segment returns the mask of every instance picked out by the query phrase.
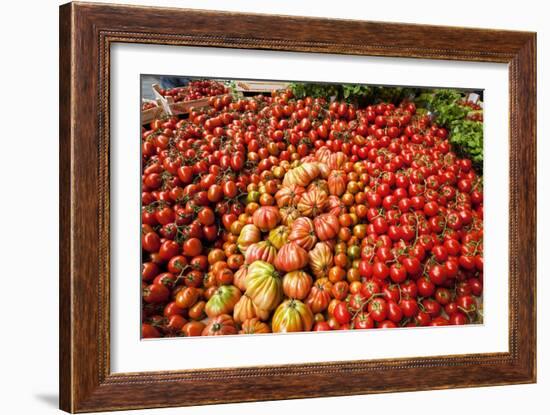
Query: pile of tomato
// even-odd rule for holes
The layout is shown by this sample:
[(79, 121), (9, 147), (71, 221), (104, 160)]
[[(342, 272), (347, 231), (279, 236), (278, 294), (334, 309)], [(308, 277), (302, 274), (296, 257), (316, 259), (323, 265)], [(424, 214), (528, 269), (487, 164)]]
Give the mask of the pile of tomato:
[(156, 106), (158, 105), (154, 102), (150, 101), (147, 101), (142, 103), (142, 111), (144, 111), (154, 108), (158, 107)]
[(160, 89), (160, 94), (164, 96), (169, 96), (173, 97), (175, 102), (188, 101), (195, 100), (207, 97), (215, 96), (224, 94), (228, 92), (228, 90), (223, 83), (211, 80), (194, 80), (196, 81), (191, 81), (185, 86), (167, 89)]
[(467, 119), (474, 121), (483, 122), (483, 113), (482, 108), (479, 104), (466, 100), (464, 100), (458, 103), (461, 105), (470, 108), (472, 111), (468, 114)]
[(483, 262), (483, 200), (482, 177), (476, 174), (469, 159), (457, 158), (447, 139), (447, 131), (418, 113), (412, 101), (397, 105), (382, 103), (359, 109), (348, 103), (311, 98), (295, 99), (290, 91), (279, 91), (268, 96), (234, 99), (229, 95), (212, 97), (207, 108), (192, 110), (186, 119), (169, 118), (156, 120), (142, 130), (142, 338), (453, 325), (482, 322)]

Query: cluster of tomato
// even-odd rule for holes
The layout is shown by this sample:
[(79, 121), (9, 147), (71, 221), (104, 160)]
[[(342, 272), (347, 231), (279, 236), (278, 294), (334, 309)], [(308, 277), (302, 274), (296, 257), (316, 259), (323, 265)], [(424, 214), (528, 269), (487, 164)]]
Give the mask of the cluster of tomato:
[(228, 91), (224, 84), (213, 80), (194, 80), (196, 81), (191, 81), (185, 86), (167, 89), (162, 89), (159, 91), (161, 95), (173, 97), (175, 102), (196, 100), (199, 99), (223, 94), (228, 92)]
[(465, 100), (464, 100), (460, 102), (460, 105), (467, 107), (469, 107), (472, 111), (468, 114), (467, 118), (470, 120), (474, 121), (483, 122), (483, 114), (482, 107), (478, 104), (471, 101)]
[(144, 111), (150, 109), (158, 107), (156, 106), (158, 105), (154, 102), (150, 101), (147, 101), (142, 103), (142, 111)]
[(483, 203), (482, 182), (469, 160), (458, 158), (450, 148), (446, 130), (430, 124), (430, 118), (417, 114), (414, 103), (380, 104), (359, 109), (350, 104), (310, 98), (295, 99), (289, 90), (266, 96), (234, 100), (228, 95), (211, 98), (207, 108), (191, 111), (188, 118), (157, 120), (142, 130), (143, 173), (142, 178), (142, 337), (186, 336), (448, 325), (475, 323), (482, 321), (483, 261)]
[(470, 108), (474, 111), (478, 111), (482, 109), (480, 105), (474, 102), (467, 100), (462, 100), (458, 103), (460, 103), (460, 105), (465, 106)]

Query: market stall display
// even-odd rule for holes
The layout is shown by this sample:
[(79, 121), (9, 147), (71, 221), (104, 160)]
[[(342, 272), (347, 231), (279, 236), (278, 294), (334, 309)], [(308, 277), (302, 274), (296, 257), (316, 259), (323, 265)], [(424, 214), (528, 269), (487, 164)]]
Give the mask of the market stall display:
[[(368, 90), (377, 102), (366, 105), (355, 104), (334, 92), (309, 95), (307, 88), (296, 86), (247, 98), (208, 85), (205, 107), (191, 107), (184, 118), (172, 113), (143, 124), (142, 133), (142, 338), (151, 337), (273, 333), (319, 330), (363, 329), (480, 323), (483, 319), (483, 205), (481, 112), (480, 103), (470, 104), (463, 93), (438, 90), (409, 95), (396, 91)], [(183, 102), (198, 95), (179, 89), (162, 94)]]

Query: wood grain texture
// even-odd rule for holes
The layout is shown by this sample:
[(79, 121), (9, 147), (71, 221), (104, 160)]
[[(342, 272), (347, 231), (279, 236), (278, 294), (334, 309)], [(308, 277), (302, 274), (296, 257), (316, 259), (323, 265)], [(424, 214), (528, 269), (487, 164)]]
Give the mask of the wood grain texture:
[[(533, 33), (281, 16), (254, 15), (142, 7), (74, 3), (61, 6), (60, 13), (60, 405), (65, 411), (76, 412), (310, 397), (535, 382), (535, 300), (536, 238), (536, 118), (536, 38)], [(117, 42), (238, 48), (509, 63), (510, 67), (510, 315), (509, 352), (488, 354), (242, 368), (146, 373), (110, 374), (109, 349), (109, 91), (110, 45)]]
[(520, 49), (511, 62), (512, 83), (516, 84), (511, 111), (511, 115), (515, 121), (510, 139), (512, 145), (510, 158), (515, 169), (513, 180), (511, 187), (516, 194), (516, 199), (511, 201), (511, 212), (515, 213), (517, 220), (517, 234), (513, 241), (517, 246), (516, 255), (510, 264), (516, 268), (511, 270), (511, 275), (515, 276), (518, 285), (515, 290), (517, 301), (514, 308), (517, 313), (517, 319), (518, 351), (517, 356), (519, 363), (534, 380), (536, 376), (536, 200), (536, 41), (536, 35), (533, 35)]
[(72, 94), (71, 89), (72, 22), (70, 6), (66, 6), (60, 10), (60, 54), (59, 76), (60, 80), (59, 91), (60, 108), (59, 115), (60, 130), (59, 185), (60, 190), (59, 211), (59, 227), (60, 243), (59, 250), (60, 254), (59, 263), (60, 276), (59, 291), (60, 316), (59, 345), (60, 349), (59, 372), (63, 379), (60, 383), (60, 407), (68, 410), (72, 409), (72, 387), (73, 383), (71, 361), (72, 363), (72, 341), (71, 300), (72, 296), (71, 281), (71, 263), (70, 256), (72, 251), (70, 234), (71, 212), (71, 141), (72, 133), (71, 122), (72, 118), (71, 111)]

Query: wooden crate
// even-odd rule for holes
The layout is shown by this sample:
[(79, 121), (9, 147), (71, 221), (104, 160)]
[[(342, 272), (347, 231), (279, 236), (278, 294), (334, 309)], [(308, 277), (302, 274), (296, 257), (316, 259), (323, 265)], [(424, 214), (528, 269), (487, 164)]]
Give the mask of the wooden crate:
[(167, 97), (165, 104), (159, 103), (157, 107), (142, 111), (141, 114), (141, 125), (149, 123), (155, 119), (168, 115), (179, 115), (188, 114), (192, 108), (200, 108), (208, 106), (209, 97), (201, 98), (196, 100), (175, 102), (172, 97)]
[(191, 108), (199, 108), (208, 106), (208, 102), (210, 97), (201, 98), (196, 100), (187, 101), (173, 102), (170, 106), (173, 115), (177, 115), (189, 113)]
[(171, 115), (172, 113), (171, 108), (171, 104), (175, 103), (173, 97), (169, 96), (165, 97), (160, 93), (161, 87), (157, 84), (153, 84), (152, 86), (153, 92), (159, 105), (163, 110), (165, 114)]
[(287, 82), (271, 81), (235, 81), (236, 87), (236, 91), (244, 93), (269, 93), (274, 90), (279, 90), (289, 88), (287, 87), (291, 84)]
[(146, 99), (142, 99), (142, 105), (145, 103), (155, 103), (155, 107), (144, 110), (141, 111), (141, 121), (142, 125), (149, 123), (163, 114), (164, 111), (157, 100)]
[(164, 97), (160, 92), (160, 86), (157, 84), (153, 84), (152, 86), (155, 96), (157, 96), (157, 100), (160, 100), (162, 105), (165, 109), (164, 113), (171, 115), (177, 115), (189, 113), (191, 108), (198, 108), (208, 106), (208, 102), (210, 97), (206, 97), (195, 100), (174, 102), (174, 98), (170, 96)]

